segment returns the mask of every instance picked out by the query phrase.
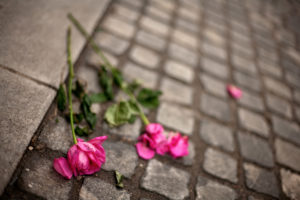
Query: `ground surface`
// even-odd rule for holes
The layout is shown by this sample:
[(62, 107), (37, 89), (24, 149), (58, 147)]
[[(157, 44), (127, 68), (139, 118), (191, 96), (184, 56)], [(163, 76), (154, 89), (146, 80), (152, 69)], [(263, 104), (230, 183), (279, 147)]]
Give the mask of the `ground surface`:
[[(138, 120), (132, 125), (126, 125), (117, 129), (111, 129), (102, 121), (104, 108), (108, 105), (97, 105), (93, 108), (99, 117), (96, 129), (90, 138), (101, 135), (107, 135), (108, 139), (104, 144), (107, 154), (107, 161), (102, 170), (92, 176), (79, 177), (68, 181), (61, 178), (52, 168), (53, 158), (65, 155), (72, 141), (69, 125), (61, 114), (57, 113), (55, 103), (53, 103), (14, 173), (2, 197), (4, 199), (113, 199), (233, 199), (300, 199), (300, 55), (296, 50), (299, 45), (299, 18), (296, 14), (298, 4), (294, 2), (274, 1), (241, 1), (151, 0), (145, 1), (121, 0), (112, 2), (94, 34), (94, 39), (105, 51), (113, 63), (121, 69), (129, 80), (137, 78), (143, 81), (144, 85), (163, 91), (162, 102), (158, 110), (148, 112), (149, 120), (163, 124), (166, 129), (178, 131), (190, 137), (190, 155), (183, 159), (175, 160), (168, 156), (157, 156), (148, 162), (138, 158), (134, 146), (137, 138), (143, 130), (142, 123)], [(76, 66), (76, 76), (87, 81), (89, 92), (99, 92), (97, 73), (97, 58), (87, 46), (81, 54)], [(227, 83), (232, 83), (243, 89), (243, 97), (239, 100), (234, 100), (227, 95), (225, 88)], [(114, 169), (126, 176), (125, 187), (122, 191), (115, 188)], [(42, 91), (40, 95), (49, 95)]]

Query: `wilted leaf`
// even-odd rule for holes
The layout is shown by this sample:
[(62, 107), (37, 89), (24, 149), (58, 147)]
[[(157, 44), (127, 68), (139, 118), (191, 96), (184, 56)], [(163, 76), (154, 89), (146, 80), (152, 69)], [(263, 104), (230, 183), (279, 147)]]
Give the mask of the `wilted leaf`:
[(102, 103), (107, 101), (108, 100), (106, 95), (103, 93), (94, 93), (96, 94), (92, 94), (89, 96), (91, 103)]
[(101, 70), (99, 72), (99, 81), (100, 85), (102, 88), (108, 100), (112, 100), (114, 97), (113, 92), (113, 88), (112, 83), (113, 85), (113, 80), (104, 66), (102, 66)]
[(124, 187), (123, 180), (124, 176), (120, 173), (117, 171), (115, 171), (116, 183), (117, 181), (116, 185), (117, 187), (122, 188)]
[(123, 83), (124, 79), (122, 74), (121, 71), (117, 70), (119, 69), (114, 68), (111, 70), (114, 82), (117, 86), (121, 87)]
[(90, 131), (88, 127), (85, 127), (81, 128), (78, 126), (76, 126), (75, 131), (76, 135), (81, 136), (88, 136), (90, 133)]
[(159, 106), (159, 97), (162, 93), (161, 91), (151, 90), (152, 89), (143, 88), (138, 94), (137, 99), (141, 105), (147, 108), (153, 109)]
[(96, 114), (91, 111), (90, 108), (90, 107), (92, 103), (89, 97), (90, 96), (84, 95), (81, 103), (81, 109), (83, 113), (85, 119), (91, 128), (94, 129), (95, 125), (96, 125), (97, 119)]
[(77, 79), (79, 80), (76, 80), (75, 84), (72, 90), (73, 94), (77, 97), (81, 99), (84, 95), (85, 93), (85, 83), (81, 80)]
[(64, 111), (66, 107), (66, 103), (67, 99), (65, 89), (63, 84), (60, 84), (58, 91), (57, 98), (57, 106), (59, 110), (63, 112)]

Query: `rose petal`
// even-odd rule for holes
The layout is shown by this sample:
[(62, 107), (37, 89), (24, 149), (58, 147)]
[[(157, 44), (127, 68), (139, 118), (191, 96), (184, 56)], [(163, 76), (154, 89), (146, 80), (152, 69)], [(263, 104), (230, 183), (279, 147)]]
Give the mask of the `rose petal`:
[(163, 155), (169, 151), (169, 148), (166, 140), (158, 144), (156, 149), (156, 153), (160, 155)]
[(242, 96), (242, 92), (241, 89), (240, 89), (237, 87), (233, 85), (229, 85), (231, 84), (227, 85), (227, 90), (228, 92), (233, 98), (238, 99)]
[(140, 157), (146, 160), (148, 160), (154, 157), (155, 153), (155, 151), (148, 147), (145, 143), (141, 142), (138, 142), (136, 145), (137, 152)]
[(184, 156), (188, 155), (188, 137), (186, 136), (183, 137), (178, 133), (174, 134), (171, 134), (168, 139), (169, 152), (173, 158), (183, 157)]
[(158, 123), (151, 123), (147, 125), (146, 128), (146, 132), (149, 134), (162, 134), (164, 130), (162, 126)]
[(62, 157), (58, 158), (55, 158), (53, 164), (55, 170), (64, 177), (68, 179), (71, 179), (72, 175), (72, 171), (66, 158)]

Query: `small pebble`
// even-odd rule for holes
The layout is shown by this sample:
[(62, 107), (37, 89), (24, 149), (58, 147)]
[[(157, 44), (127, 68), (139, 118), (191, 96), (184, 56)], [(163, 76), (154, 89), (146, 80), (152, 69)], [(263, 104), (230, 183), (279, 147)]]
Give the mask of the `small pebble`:
[(28, 184), (28, 187), (31, 188), (34, 186), (32, 184)]
[(29, 168), (25, 168), (25, 171), (29, 172), (31, 170)]
[(28, 148), (31, 152), (34, 148), (32, 146), (29, 146)]

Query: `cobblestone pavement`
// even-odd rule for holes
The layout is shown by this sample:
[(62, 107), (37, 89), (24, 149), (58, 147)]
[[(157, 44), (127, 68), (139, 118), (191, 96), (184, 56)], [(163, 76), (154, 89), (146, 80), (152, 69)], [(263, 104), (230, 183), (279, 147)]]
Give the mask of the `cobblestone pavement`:
[[(52, 168), (53, 158), (65, 155), (72, 142), (69, 125), (62, 116), (57, 115), (54, 103), (52, 106), (22, 159), (3, 195), (2, 199), (79, 199), (83, 200), (106, 199), (143, 199), (194, 199), (203, 200), (246, 199), (250, 200), (269, 199), (300, 199), (300, 55), (295, 49), (299, 46), (299, 16), (290, 21), (286, 14), (298, 3), (281, 1), (239, 0), (150, 0), (146, 1), (126, 0), (112, 1), (94, 36), (95, 40), (105, 51), (112, 62), (122, 70), (128, 80), (137, 79), (142, 80), (145, 86), (163, 90), (162, 103), (157, 111), (149, 111), (148, 115), (152, 122), (156, 121), (164, 125), (167, 130), (177, 130), (190, 137), (190, 154), (186, 158), (175, 160), (167, 156), (157, 156), (149, 162), (139, 159), (133, 146), (143, 127), (141, 121), (120, 128), (110, 129), (102, 122), (104, 108), (108, 105), (98, 105), (93, 108), (100, 118), (95, 131), (90, 137), (107, 134), (109, 140), (104, 143), (107, 154), (107, 161), (101, 171), (91, 176), (80, 177), (67, 181), (61, 178)], [(76, 64), (76, 76), (86, 80), (89, 92), (99, 92), (97, 73), (97, 58), (90, 49), (86, 48)], [(232, 100), (225, 91), (226, 83), (232, 83), (242, 88), (244, 96), (239, 100)], [(125, 188), (121, 190), (115, 188), (114, 170), (120, 171), (125, 177)]]

